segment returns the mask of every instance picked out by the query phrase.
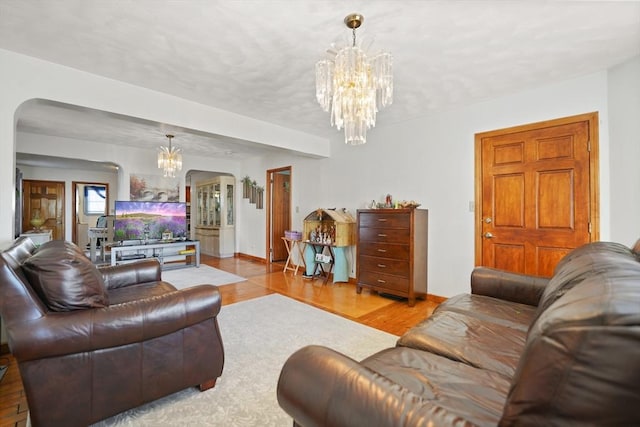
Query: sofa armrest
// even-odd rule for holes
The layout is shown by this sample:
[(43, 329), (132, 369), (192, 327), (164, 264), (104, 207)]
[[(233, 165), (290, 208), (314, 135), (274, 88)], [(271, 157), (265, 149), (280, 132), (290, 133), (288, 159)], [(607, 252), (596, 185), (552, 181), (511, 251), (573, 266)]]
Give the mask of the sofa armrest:
[(485, 267), (476, 267), (471, 274), (471, 288), (472, 294), (488, 296), (519, 303), (537, 306), (541, 296), (549, 280), (548, 278), (510, 272), (502, 270)]
[(113, 289), (132, 285), (140, 283), (157, 281), (161, 281), (161, 265), (157, 259), (148, 259), (135, 262), (113, 266), (98, 267), (98, 271), (102, 274), (106, 289)]
[(201, 285), (148, 298), (102, 308), (79, 310), (67, 312), (49, 312), (40, 318), (14, 324), (9, 333), (12, 353), (18, 361), (29, 360), (86, 352), (126, 345), (164, 336), (216, 317), (221, 308), (221, 298), (217, 287), (212, 285)]
[(471, 425), (461, 420), (459, 414), (455, 414), (431, 401), (427, 400), (383, 376), (361, 365), (354, 360), (329, 348), (318, 346), (307, 346), (292, 354), (282, 368), (277, 388), (277, 397), (279, 404), (294, 420), (299, 425), (307, 427), (321, 426), (346, 427), (357, 425), (376, 426), (409, 426)]

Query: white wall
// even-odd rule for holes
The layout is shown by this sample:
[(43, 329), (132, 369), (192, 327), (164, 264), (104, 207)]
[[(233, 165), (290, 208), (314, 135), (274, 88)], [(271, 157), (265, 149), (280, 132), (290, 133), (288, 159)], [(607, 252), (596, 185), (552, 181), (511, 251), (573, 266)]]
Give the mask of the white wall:
[[(10, 243), (13, 236), (13, 213), (14, 200), (16, 125), (20, 105), (31, 99), (47, 99), (90, 108), (127, 115), (133, 117), (245, 140), (292, 150), (314, 156), (329, 156), (329, 143), (325, 139), (210, 107), (176, 97), (146, 89), (0, 49), (0, 136), (0, 206), (6, 207), (0, 210), (0, 247)], [(64, 154), (58, 152), (57, 147), (40, 145), (49, 154), (76, 157), (84, 154), (94, 161), (98, 157), (108, 158), (121, 165), (131, 164), (135, 166), (136, 158), (127, 157), (136, 153), (115, 146), (93, 150), (87, 149), (84, 145), (95, 148), (94, 143), (68, 142), (68, 147), (75, 146)], [(184, 160), (205, 163), (203, 159), (190, 158)], [(142, 172), (133, 168), (128, 169), (134, 172)], [(145, 154), (139, 153), (143, 159)], [(203, 167), (198, 169), (211, 170)]]
[[(289, 165), (293, 167), (292, 203), (292, 226), (302, 229), (302, 220), (310, 211), (320, 207), (344, 207), (353, 213), (374, 199), (380, 200), (387, 192), (396, 199), (415, 199), (430, 211), (429, 257), (429, 293), (446, 296), (469, 291), (468, 278), (474, 262), (474, 215), (469, 210), (469, 202), (474, 200), (474, 133), (595, 111), (600, 113), (601, 239), (611, 239), (613, 223), (617, 234), (629, 242), (628, 233), (637, 234), (637, 206), (632, 206), (630, 215), (619, 213), (628, 203), (628, 192), (610, 192), (611, 187), (626, 183), (626, 172), (611, 169), (621, 166), (633, 169), (627, 153), (637, 153), (637, 128), (628, 123), (638, 117), (638, 105), (626, 97), (625, 88), (638, 89), (637, 60), (608, 72), (604, 71), (473, 105), (411, 120), (392, 126), (385, 126), (383, 109), (378, 127), (370, 131), (367, 145), (354, 147), (344, 145), (341, 133), (337, 132), (323, 154), (331, 153), (331, 158), (313, 159), (288, 154), (248, 160), (235, 164), (215, 159), (204, 159), (185, 156), (185, 169), (227, 172), (239, 178), (249, 175), (264, 186), (265, 170)], [(13, 150), (14, 130), (13, 115), (18, 105), (26, 99), (39, 97), (116, 112), (216, 133), (220, 129), (208, 124), (219, 112), (178, 99), (6, 52), (0, 50), (0, 86), (3, 94), (0, 104), (0, 206), (12, 206), (13, 172)], [(148, 173), (154, 171), (153, 157), (143, 150), (108, 147), (88, 141), (62, 141), (54, 138), (48, 143), (19, 137), (21, 151), (112, 161), (122, 166), (121, 181), (128, 182), (129, 172)], [(243, 200), (239, 191), (236, 251), (260, 257), (265, 257), (265, 212)], [(10, 238), (12, 215), (3, 210), (0, 214), (0, 243)], [(277, 127), (269, 130), (267, 140), (282, 138), (292, 144), (299, 133), (288, 134)], [(267, 129), (248, 121), (253, 139)], [(623, 109), (628, 111), (610, 121), (609, 107), (617, 114)], [(36, 84), (36, 77), (49, 73), (53, 77)], [(633, 170), (633, 178), (637, 184), (638, 171)], [(121, 188), (118, 196), (127, 196), (126, 191)], [(203, 116), (206, 111), (212, 113), (205, 121)], [(183, 108), (194, 112), (195, 120)]]
[[(293, 228), (302, 229), (303, 217), (318, 207), (344, 207), (354, 214), (357, 209), (366, 207), (374, 199), (381, 201), (388, 192), (397, 200), (415, 200), (429, 211), (429, 293), (448, 297), (461, 292), (469, 292), (469, 276), (474, 264), (474, 213), (469, 210), (469, 203), (474, 201), (474, 133), (596, 111), (600, 114), (601, 238), (609, 239), (611, 218), (609, 207), (609, 149), (607, 87), (607, 72), (601, 72), (457, 109), (412, 120), (394, 126), (378, 126), (369, 132), (367, 145), (359, 146), (346, 146), (339, 131), (332, 141), (330, 158), (318, 160), (282, 157), (266, 159), (263, 169), (278, 167), (289, 162), (293, 167)], [(299, 213), (294, 212), (299, 205)]]
[(610, 158), (611, 230), (610, 239), (631, 246), (640, 236), (640, 84), (640, 56), (610, 70), (609, 79), (610, 138), (611, 142)]

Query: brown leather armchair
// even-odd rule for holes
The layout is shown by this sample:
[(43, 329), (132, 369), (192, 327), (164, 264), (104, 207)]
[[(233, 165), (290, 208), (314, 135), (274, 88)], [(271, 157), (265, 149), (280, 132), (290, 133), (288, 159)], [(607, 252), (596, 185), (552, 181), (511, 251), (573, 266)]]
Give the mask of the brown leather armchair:
[(224, 351), (216, 317), (221, 307), (221, 298), (216, 286), (205, 285), (179, 290), (161, 280), (161, 269), (157, 260), (147, 260), (125, 265), (99, 269), (93, 266), (79, 249), (69, 242), (53, 241), (36, 248), (28, 238), (21, 238), (0, 255), (0, 313), (7, 331), (9, 347), (18, 364), (26, 392), (32, 424), (36, 426), (80, 426), (87, 425), (185, 388), (198, 385), (203, 390), (214, 386), (223, 369)]

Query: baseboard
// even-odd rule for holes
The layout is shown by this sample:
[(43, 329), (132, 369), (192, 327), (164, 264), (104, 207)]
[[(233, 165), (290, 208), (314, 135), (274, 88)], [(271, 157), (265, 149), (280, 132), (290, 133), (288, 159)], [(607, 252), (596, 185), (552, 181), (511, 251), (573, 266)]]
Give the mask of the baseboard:
[(432, 294), (427, 294), (427, 300), (440, 304), (448, 299), (447, 297), (440, 296)]
[(234, 256), (236, 258), (246, 259), (251, 261), (258, 262), (265, 264), (266, 264), (266, 259), (255, 256), (242, 253), (235, 253)]

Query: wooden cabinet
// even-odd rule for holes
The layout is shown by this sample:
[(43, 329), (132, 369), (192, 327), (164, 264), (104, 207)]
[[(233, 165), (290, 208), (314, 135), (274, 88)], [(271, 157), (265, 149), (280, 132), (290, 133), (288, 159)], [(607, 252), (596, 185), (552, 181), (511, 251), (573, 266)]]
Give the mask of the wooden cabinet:
[(361, 293), (363, 286), (382, 293), (408, 298), (409, 306), (414, 306), (416, 297), (425, 298), (427, 293), (427, 252), (428, 230), (428, 211), (421, 209), (367, 209), (357, 211), (357, 292)]
[(231, 176), (219, 176), (211, 180), (196, 183), (196, 209), (195, 238), (201, 241), (201, 250), (203, 254), (219, 257), (232, 257), (235, 253), (235, 220), (234, 197), (235, 179)]

